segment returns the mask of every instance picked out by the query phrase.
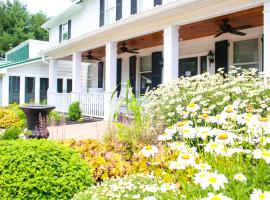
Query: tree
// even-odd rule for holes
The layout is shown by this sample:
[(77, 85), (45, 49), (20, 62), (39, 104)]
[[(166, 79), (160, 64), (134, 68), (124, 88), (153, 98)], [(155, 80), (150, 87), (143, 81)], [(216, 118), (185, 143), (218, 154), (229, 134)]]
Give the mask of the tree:
[(31, 39), (44, 40), (48, 40), (48, 35), (47, 31), (41, 28), (41, 25), (47, 21), (48, 17), (43, 13), (39, 12), (35, 14), (31, 14), (27, 11), (27, 7), (18, 0), (11, 1), (7, 0), (8, 1), (0, 1), (0, 57), (4, 55), (5, 52), (13, 48), (26, 40)]

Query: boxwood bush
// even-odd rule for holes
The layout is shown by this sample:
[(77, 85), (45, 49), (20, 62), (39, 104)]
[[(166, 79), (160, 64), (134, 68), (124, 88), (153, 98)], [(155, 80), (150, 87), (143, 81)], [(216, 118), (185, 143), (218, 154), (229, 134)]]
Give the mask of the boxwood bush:
[(43, 140), (18, 140), (14, 141), (0, 141), (0, 195), (1, 199), (59, 199), (63, 200), (72, 198), (74, 194), (85, 189), (93, 184), (93, 180), (91, 175), (91, 171), (87, 165), (72, 149), (60, 144), (51, 141)]
[(73, 121), (76, 121), (80, 119), (82, 115), (81, 109), (80, 106), (80, 102), (76, 101), (78, 102), (72, 102), (74, 103), (70, 104), (68, 112), (69, 119)]

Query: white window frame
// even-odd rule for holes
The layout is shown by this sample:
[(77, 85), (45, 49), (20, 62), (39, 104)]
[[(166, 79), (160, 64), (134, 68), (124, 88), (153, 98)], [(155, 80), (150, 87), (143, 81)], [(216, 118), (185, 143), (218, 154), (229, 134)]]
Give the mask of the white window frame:
[[(240, 65), (247, 65), (258, 64), (259, 68), (259, 71), (262, 71), (262, 44), (261, 37), (257, 36), (252, 36), (250, 37), (245, 37), (240, 39), (230, 40), (230, 46), (229, 53), (230, 59), (229, 57), (230, 62), (230, 66), (236, 66), (236, 67)], [(239, 63), (234, 63), (234, 46), (235, 42), (237, 42), (249, 40), (254, 40), (252, 39), (257, 39), (258, 41), (258, 61), (256, 62)]]
[[(69, 30), (68, 26), (68, 22), (64, 23), (62, 25), (62, 33), (61, 38), (62, 36), (62, 41), (64, 41), (69, 40), (68, 36), (69, 32), (68, 34), (69, 31), (68, 28)], [(67, 35), (67, 36), (65, 39), (64, 36), (65, 32)], [(68, 30), (64, 31), (66, 29), (64, 29), (66, 25), (67, 29)]]
[[(105, 3), (106, 1), (105, 8), (105, 23), (106, 25), (114, 23), (116, 20), (116, 0), (106, 0)], [(113, 10), (114, 10), (113, 19), (111, 22), (108, 20), (108, 12), (112, 11)], [(111, 1), (115, 1), (114, 5), (113, 3), (111, 8), (110, 6), (109, 8), (109, 2), (113, 2)]]
[[(154, 8), (154, 0), (138, 0), (137, 4), (138, 2), (138, 9), (139, 13), (140, 13), (150, 10)], [(152, 5), (149, 7), (151, 8), (143, 9), (143, 2), (145, 2), (146, 1), (151, 1)]]

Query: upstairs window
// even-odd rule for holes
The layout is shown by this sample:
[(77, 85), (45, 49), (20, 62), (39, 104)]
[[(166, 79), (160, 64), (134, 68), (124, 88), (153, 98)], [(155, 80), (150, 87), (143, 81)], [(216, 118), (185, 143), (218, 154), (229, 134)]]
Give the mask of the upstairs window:
[(71, 37), (71, 20), (69, 20), (69, 21), (63, 24), (59, 25), (59, 43), (61, 43), (63, 41), (69, 40)]
[(257, 38), (255, 39), (245, 40), (241, 41), (237, 41), (233, 43), (233, 65), (238, 66), (244, 68), (255, 68), (259, 69), (259, 59), (258, 44), (258, 40)]
[(107, 0), (106, 3), (106, 24), (111, 24), (115, 22), (116, 18), (116, 0)]

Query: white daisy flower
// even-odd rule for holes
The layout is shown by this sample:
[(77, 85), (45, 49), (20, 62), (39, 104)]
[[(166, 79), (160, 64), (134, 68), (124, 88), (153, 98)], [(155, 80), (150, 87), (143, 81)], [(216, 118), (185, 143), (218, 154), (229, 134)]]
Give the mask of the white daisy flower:
[(188, 138), (191, 139), (195, 138), (196, 134), (196, 132), (194, 128), (186, 128), (182, 130), (181, 130), (179, 134), (183, 136), (184, 138)]
[(207, 144), (206, 144), (205, 148), (204, 148), (206, 152), (213, 153), (217, 151), (221, 148), (225, 146), (216, 142), (210, 141), (212, 142), (210, 142)]
[(169, 144), (169, 146), (172, 150), (183, 151), (187, 149), (188, 148), (184, 142), (173, 142)]
[(160, 141), (167, 141), (172, 140), (173, 136), (172, 134), (168, 133), (166, 133), (166, 132), (158, 136), (157, 140)]
[(199, 127), (197, 130), (197, 136), (203, 139), (206, 139), (208, 137), (212, 137), (214, 134), (212, 130), (210, 129), (212, 128), (206, 127)]
[(184, 154), (180, 154), (178, 157), (178, 161), (177, 159), (178, 162), (183, 164), (187, 166), (189, 165), (194, 166), (195, 166), (195, 156), (191, 153), (182, 153)]
[(270, 150), (264, 150), (258, 149), (253, 151), (253, 155), (255, 159), (264, 159), (268, 165), (269, 163), (270, 165)]
[(247, 179), (246, 176), (240, 173), (236, 174), (235, 173), (234, 180), (236, 180), (240, 182), (246, 182)]
[(237, 138), (236, 134), (229, 132), (221, 130), (220, 131), (219, 130), (215, 139), (215, 142), (222, 144), (227, 144), (232, 143), (235, 141), (233, 140)]
[(225, 187), (224, 184), (229, 182), (228, 181), (227, 178), (224, 176), (226, 175), (214, 173), (206, 173), (206, 177), (204, 177), (200, 180), (198, 180), (200, 186), (204, 189), (205, 189), (210, 186), (211, 186), (216, 190), (220, 190), (218, 189), (223, 188)]
[(255, 189), (255, 187), (250, 197), (251, 200), (269, 200), (270, 198), (270, 192), (266, 192), (268, 191), (262, 192), (262, 190), (260, 189)]
[(200, 199), (203, 200), (232, 200), (232, 199), (226, 196), (221, 193), (218, 194), (208, 193), (208, 197)]
[(166, 183), (162, 184), (160, 188), (161, 192), (165, 192), (171, 190), (175, 190), (177, 188), (175, 184), (171, 184)]
[(140, 197), (140, 194), (136, 194), (138, 195), (134, 195), (133, 194), (132, 199), (140, 199), (141, 195)]
[(154, 155), (158, 153), (158, 151), (157, 147), (152, 145), (152, 147), (150, 144), (149, 146), (145, 146), (141, 151), (142, 154), (146, 157), (154, 156)]
[(211, 169), (211, 166), (206, 163), (199, 163), (201, 164), (197, 164), (195, 165), (196, 169), (203, 171), (207, 171)]
[(226, 106), (223, 111), (222, 114), (225, 118), (235, 118), (237, 114), (237, 113), (233, 106)]
[(191, 103), (189, 104), (188, 104), (186, 108), (188, 112), (195, 112), (199, 110), (200, 108), (197, 104)]

